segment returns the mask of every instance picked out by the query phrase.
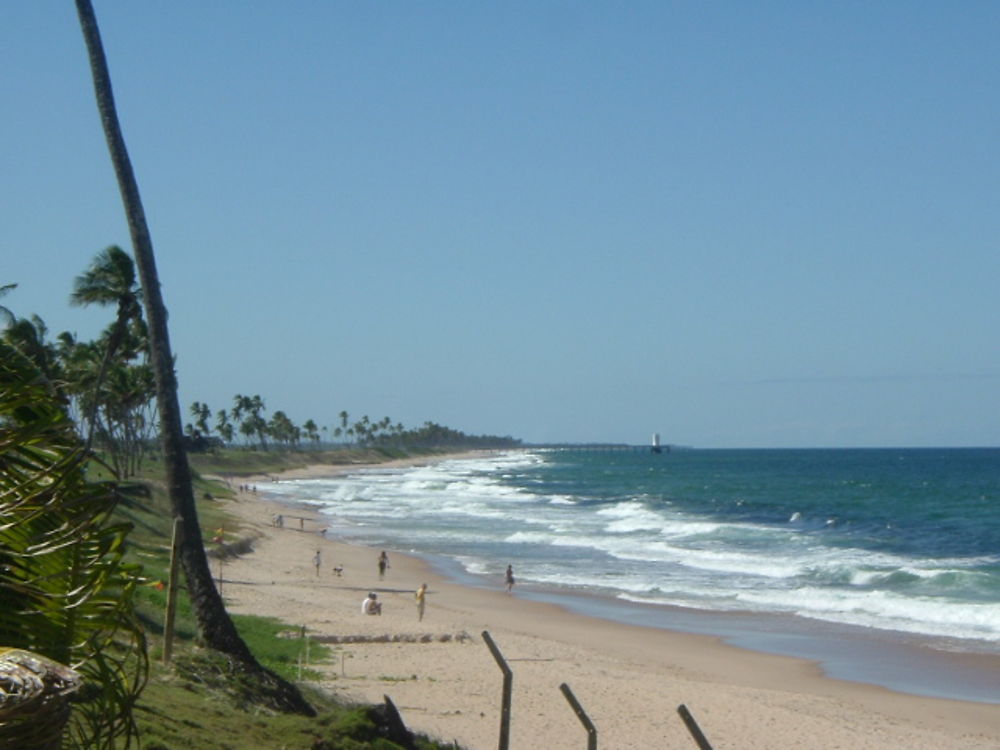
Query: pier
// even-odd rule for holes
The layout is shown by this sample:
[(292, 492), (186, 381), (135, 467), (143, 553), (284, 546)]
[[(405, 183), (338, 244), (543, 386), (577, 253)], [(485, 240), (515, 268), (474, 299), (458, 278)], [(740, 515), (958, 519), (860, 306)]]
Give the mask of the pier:
[[(609, 444), (593, 443), (587, 444), (540, 444), (528, 446), (532, 448), (557, 451), (599, 452), (612, 453), (651, 453), (651, 445), (622, 444), (614, 443)], [(668, 445), (662, 445), (660, 452), (669, 453), (672, 447)]]

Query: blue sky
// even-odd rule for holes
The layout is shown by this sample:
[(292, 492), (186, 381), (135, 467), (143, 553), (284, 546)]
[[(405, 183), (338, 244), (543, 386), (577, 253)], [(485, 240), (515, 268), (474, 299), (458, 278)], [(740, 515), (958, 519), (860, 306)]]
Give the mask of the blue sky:
[[(471, 433), (509, 434), (530, 441), (647, 441), (654, 430), (667, 442), (705, 447), (922, 446), (1000, 445), (1000, 293), (1000, 4), (993, 2), (288, 2), (95, 0), (124, 132), (146, 208), (167, 305), (184, 409), (195, 399), (225, 409), (236, 393), (261, 394), (269, 409), (332, 426), (340, 410), (417, 425), (429, 419)], [(74, 4), (46, 0), (0, 6), (0, 82), (5, 114), (0, 120), (0, 283), (20, 284), (3, 302), (20, 315), (39, 314), (52, 330), (94, 337), (112, 312), (68, 307), (72, 279), (107, 244), (129, 247), (124, 216), (98, 119)]]

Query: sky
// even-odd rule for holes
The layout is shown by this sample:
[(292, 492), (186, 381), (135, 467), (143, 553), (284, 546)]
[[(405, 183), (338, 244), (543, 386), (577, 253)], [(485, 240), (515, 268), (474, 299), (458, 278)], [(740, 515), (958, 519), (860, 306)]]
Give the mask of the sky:
[[(1000, 442), (1000, 3), (911, 1), (509, 2), (94, 0), (123, 130), (144, 202), (166, 303), (184, 411), (194, 400), (229, 409), (236, 394), (261, 395), (269, 410), (334, 427), (342, 410), (415, 427), (430, 420), (472, 434), (510, 435), (528, 442), (648, 442), (655, 431), (664, 442), (701, 448), (999, 446)], [(19, 284), (1, 303), (20, 316), (40, 315), (50, 330), (92, 339), (110, 322), (113, 309), (69, 307), (73, 279), (109, 244), (132, 248), (96, 108), (85, 50), (72, 1), (0, 3), (0, 284)]]

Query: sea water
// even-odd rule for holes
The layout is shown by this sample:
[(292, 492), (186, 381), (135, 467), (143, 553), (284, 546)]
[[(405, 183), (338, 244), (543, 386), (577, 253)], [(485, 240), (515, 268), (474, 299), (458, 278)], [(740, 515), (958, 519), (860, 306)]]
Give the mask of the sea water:
[[(280, 481), (258, 486), (275, 497), (318, 506), (337, 535), (348, 541), (416, 553), (437, 562), (445, 572), (468, 583), (500, 587), (506, 565), (513, 564), (520, 594), (559, 602), (572, 609), (628, 622), (718, 634), (737, 644), (817, 659), (834, 675), (930, 694), (1000, 702), (1000, 674), (994, 669), (1000, 650), (1000, 449), (771, 450), (676, 450), (672, 452), (541, 449), (516, 451), (408, 468), (374, 468), (335, 478)], [(942, 668), (900, 652), (895, 665), (885, 656), (903, 643), (947, 653), (992, 656), (986, 671), (945, 674)], [(936, 672), (957, 685), (936, 687), (903, 667)], [(871, 674), (871, 649), (877, 647), (884, 674), (903, 669), (899, 679)]]

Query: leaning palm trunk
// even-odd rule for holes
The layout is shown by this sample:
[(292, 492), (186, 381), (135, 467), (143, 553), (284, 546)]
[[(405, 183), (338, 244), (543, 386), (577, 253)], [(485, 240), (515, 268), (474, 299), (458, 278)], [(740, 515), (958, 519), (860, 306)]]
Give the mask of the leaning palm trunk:
[(239, 635), (214, 584), (205, 552), (195, 504), (191, 473), (183, 441), (183, 428), (168, 332), (166, 310), (161, 293), (152, 245), (137, 184), (120, 128), (99, 30), (90, 0), (75, 0), (88, 52), (99, 112), (122, 196), (141, 283), (149, 332), (150, 360), (154, 370), (160, 423), (160, 432), (170, 499), (175, 516), (181, 518), (179, 550), (189, 593), (201, 635), (210, 647), (227, 654), (272, 683), (275, 701), (287, 710), (313, 715), (313, 710), (295, 687), (259, 665)]

